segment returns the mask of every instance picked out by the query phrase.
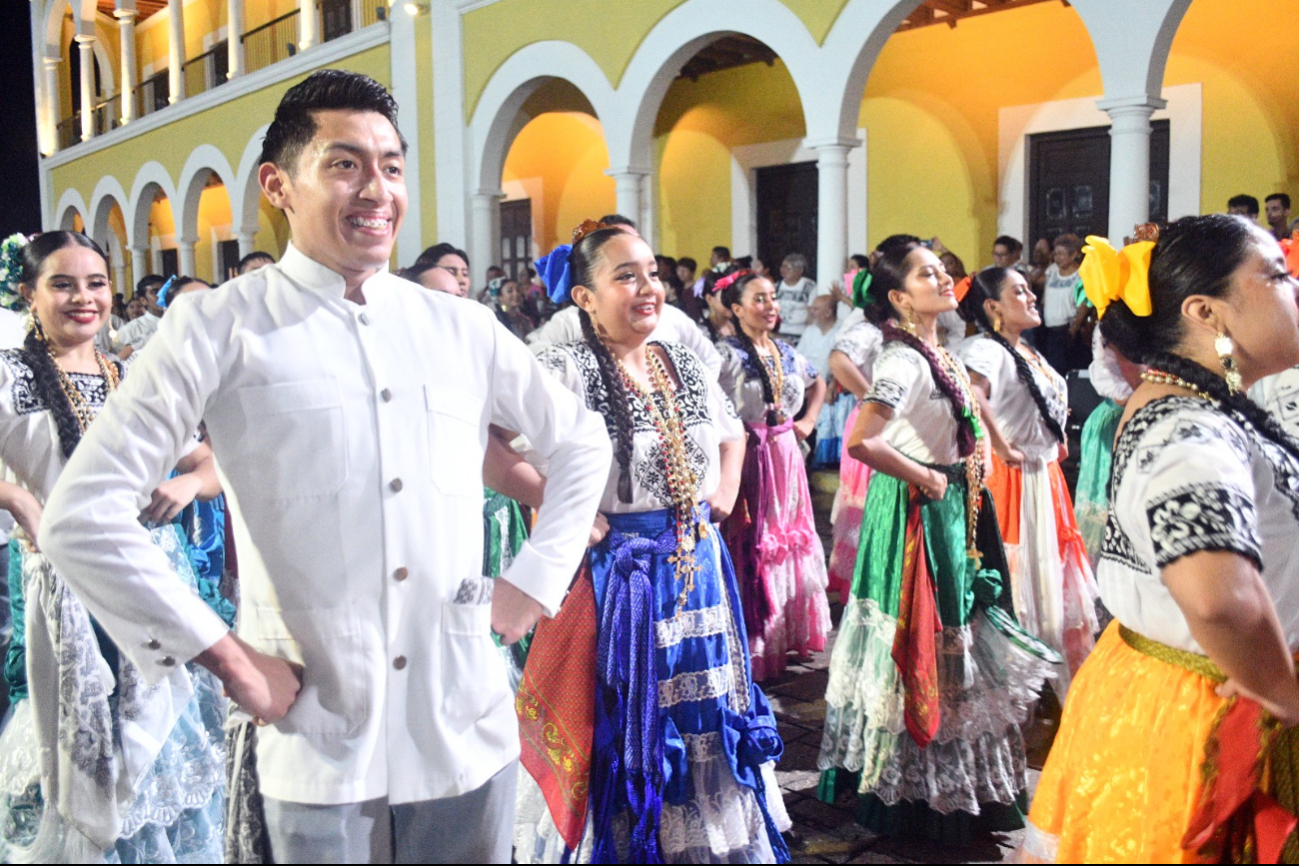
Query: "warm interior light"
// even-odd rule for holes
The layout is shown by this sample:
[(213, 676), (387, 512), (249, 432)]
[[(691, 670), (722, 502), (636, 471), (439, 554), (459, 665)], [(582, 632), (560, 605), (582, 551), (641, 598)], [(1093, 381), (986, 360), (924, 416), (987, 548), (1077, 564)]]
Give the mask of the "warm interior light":
[(404, 7), (407, 14), (412, 17), (416, 17), (428, 9), (427, 5), (414, 2), (405, 2)]

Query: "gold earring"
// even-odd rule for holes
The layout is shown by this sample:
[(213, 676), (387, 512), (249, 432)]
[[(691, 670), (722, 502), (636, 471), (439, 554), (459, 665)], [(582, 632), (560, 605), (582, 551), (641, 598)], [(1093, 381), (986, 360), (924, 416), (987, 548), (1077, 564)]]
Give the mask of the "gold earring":
[(993, 328), (994, 332), (999, 333), (1001, 332), (1003, 325), (1003, 318), (1000, 316), (996, 316), (993, 321)]
[(43, 344), (47, 342), (46, 335), (39, 319), (33, 310), (31, 314), (31, 330), (34, 331), (37, 341)]
[(904, 330), (913, 335), (917, 335), (917, 327), (910, 310), (906, 310), (901, 325)]
[(1234, 341), (1225, 333), (1219, 331), (1214, 342), (1214, 347), (1224, 371), (1224, 376), (1230, 393), (1235, 394), (1240, 392), (1243, 388), (1243, 380), (1237, 364), (1232, 354), (1234, 350)]

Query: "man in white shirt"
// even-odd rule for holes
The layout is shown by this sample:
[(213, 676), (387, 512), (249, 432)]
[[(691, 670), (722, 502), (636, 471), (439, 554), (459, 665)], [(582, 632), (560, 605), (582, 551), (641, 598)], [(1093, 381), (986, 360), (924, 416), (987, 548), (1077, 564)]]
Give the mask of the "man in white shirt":
[(798, 253), (791, 253), (785, 257), (780, 268), (781, 280), (776, 286), (776, 295), (780, 305), (781, 318), (780, 323), (780, 335), (795, 343), (807, 328), (808, 320), (808, 305), (818, 291), (815, 282), (804, 276), (808, 264), (805, 257)]
[[(612, 457), (603, 422), (551, 377), (486, 309), (403, 281), (385, 271), (406, 206), (404, 143), (396, 126), (396, 104), (379, 83), (355, 73), (323, 69), (287, 91), (265, 138), (258, 180), (270, 203), (286, 213), (293, 240), (282, 260), (176, 306), (71, 459), (44, 511), (40, 546), (121, 650), (155, 681), (192, 659), (215, 672), (238, 708), (258, 721), (256, 758), (272, 852), (278, 862), (509, 862), (519, 745), (512, 693), (492, 632), (512, 644), (543, 614), (555, 615), (582, 554)], [(201, 417), (211, 437), (235, 523), (242, 586), (237, 636), (174, 576), (134, 514), (179, 455)], [(482, 578), (482, 465), (489, 423), (525, 434), (552, 469), (534, 532), (501, 580)]]
[(111, 344), (112, 350), (124, 359), (134, 352), (139, 351), (150, 341), (158, 329), (164, 309), (159, 305), (158, 291), (165, 283), (167, 278), (157, 275), (146, 275), (137, 282), (136, 295), (145, 301), (146, 311), (144, 315), (125, 324), (117, 333)]

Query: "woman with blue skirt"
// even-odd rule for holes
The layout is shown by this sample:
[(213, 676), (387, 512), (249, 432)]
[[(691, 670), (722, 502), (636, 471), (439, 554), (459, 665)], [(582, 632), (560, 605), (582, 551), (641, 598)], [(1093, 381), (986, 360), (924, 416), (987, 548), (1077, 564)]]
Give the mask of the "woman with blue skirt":
[(605, 418), (617, 455), (600, 509), (610, 524), (608, 535), (593, 548), (557, 618), (538, 624), (517, 700), (523, 749), (516, 845), (518, 862), (786, 862), (789, 856), (779, 833), (789, 827), (772, 770), (783, 749), (770, 707), (752, 680), (739, 597), (729, 557), (711, 520), (721, 518), (735, 502), (743, 456), (743, 426), (697, 357), (680, 344), (651, 340), (664, 299), (652, 251), (642, 240), (621, 230), (584, 222), (571, 249), (563, 246), (538, 264), (555, 301), (571, 295), (582, 311), (584, 340), (546, 349), (541, 362)]

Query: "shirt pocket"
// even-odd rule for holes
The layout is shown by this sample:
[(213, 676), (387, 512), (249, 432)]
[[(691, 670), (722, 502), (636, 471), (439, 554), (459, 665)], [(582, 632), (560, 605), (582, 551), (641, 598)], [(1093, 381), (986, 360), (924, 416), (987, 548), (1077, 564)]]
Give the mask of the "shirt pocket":
[(276, 726), (281, 732), (320, 735), (347, 736), (359, 730), (368, 715), (369, 683), (372, 673), (367, 668), (367, 659), (360, 623), (352, 606), (306, 610), (284, 610), (266, 607), (249, 606), (241, 613), (240, 634), (262, 652), (302, 665), (302, 687), (288, 713)]
[(443, 716), (453, 733), (461, 734), (478, 721), (498, 709), (510, 696), (508, 675), (501, 652), (491, 637), (491, 603), (473, 604), (443, 603), (442, 610), (441, 646), (446, 685), (442, 700)]
[(482, 466), (484, 451), (480, 438), (481, 401), (468, 393), (444, 387), (424, 385), (428, 426), (429, 467), (431, 480), (443, 495), (481, 498), (483, 489)]
[(243, 388), (239, 390), (239, 399), (247, 420), (249, 475), (257, 480), (253, 488), (261, 498), (280, 500), (328, 496), (339, 492), (349, 474), (343, 402), (338, 384), (329, 378)]

